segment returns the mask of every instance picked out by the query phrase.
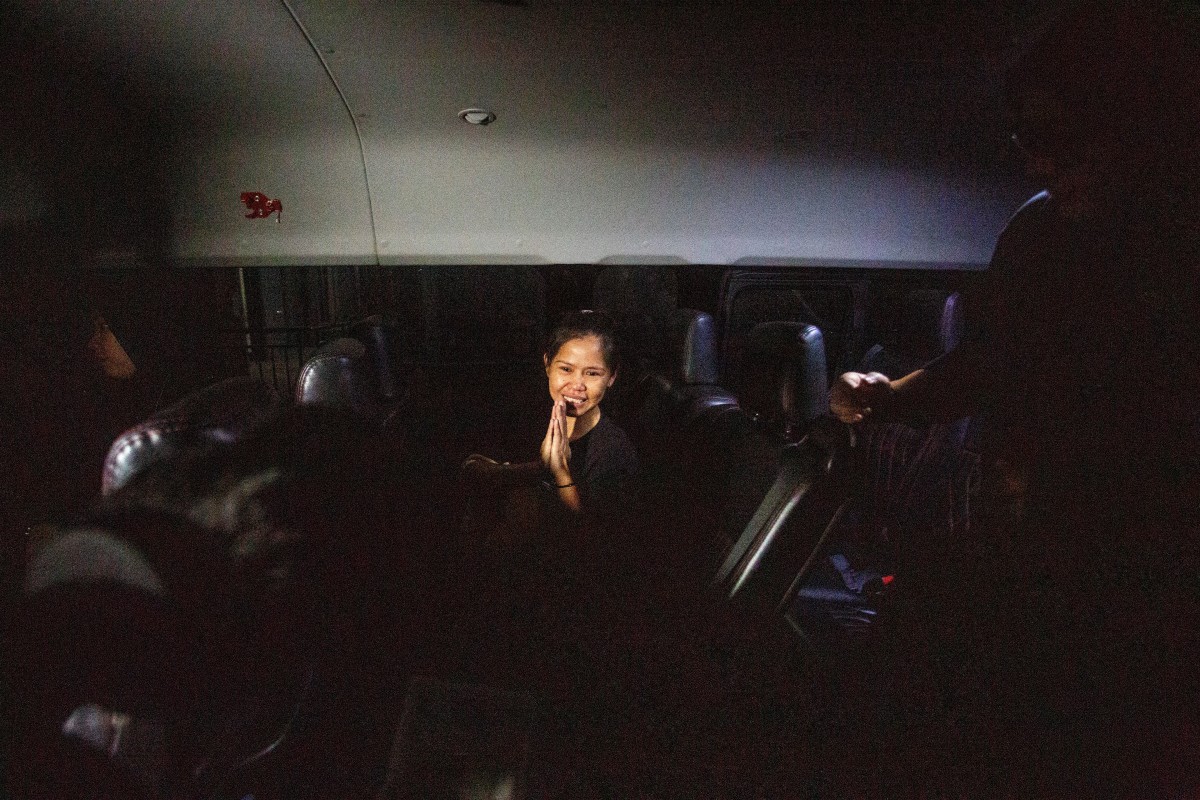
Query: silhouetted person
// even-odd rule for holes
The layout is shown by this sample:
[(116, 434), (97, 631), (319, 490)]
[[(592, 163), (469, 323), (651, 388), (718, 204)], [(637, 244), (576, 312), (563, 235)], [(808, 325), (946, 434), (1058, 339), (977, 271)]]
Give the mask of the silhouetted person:
[(136, 367), (114, 335), (100, 309), (84, 289), (76, 250), (47, 231), (6, 230), (0, 238), (0, 252), (7, 274), (0, 291), (0, 364), (4, 365), (0, 387), (0, 475), (0, 534), (3, 538), (3, 574), (8, 587), (20, 563), (27, 529), (52, 518), (61, 519), (83, 512), (97, 495), (104, 455), (113, 438), (136, 419)]
[[(286, 743), (259, 764), (282, 795), (295, 794), (287, 787), (319, 785), (328, 796), (364, 796), (372, 765), (383, 764), (402, 701), (407, 674), (444, 602), (433, 589), (440, 544), (413, 537), (415, 502), (391, 463), (386, 446), (363, 419), (328, 409), (296, 407), (264, 421), (237, 443), (200, 444), (149, 465), (106, 499), (96, 512), (72, 524), (52, 527), (24, 573), (24, 596), (3, 677), (11, 678), (16, 737), (12, 777), (17, 786), (46, 784), (107, 768), (154, 790), (146, 796), (214, 796), (201, 790), (226, 777), (254, 781), (254, 774), (237, 776), (235, 766), (284, 735)], [(115, 714), (127, 717), (123, 732), (105, 735), (105, 722)]]
[(876, 374), (846, 373), (833, 386), (830, 409), (845, 422), (878, 419), (945, 421), (977, 412), (985, 418), (983, 489), (976, 550), (956, 553), (956, 563), (924, 578), (942, 583), (910, 622), (951, 629), (933, 634), (935, 658), (961, 661), (945, 714), (974, 748), (947, 757), (964, 773), (990, 762), (996, 789), (1045, 795), (1148, 797), (1195, 793), (1200, 769), (1196, 632), (1200, 627), (1200, 302), (1200, 61), (1196, 15), (1180, 5), (1084, 4), (1058, 19), (1009, 76), (1016, 127), (1012, 140), (1045, 190), (1022, 207), (1001, 236), (977, 308), (982, 335), (898, 381)]

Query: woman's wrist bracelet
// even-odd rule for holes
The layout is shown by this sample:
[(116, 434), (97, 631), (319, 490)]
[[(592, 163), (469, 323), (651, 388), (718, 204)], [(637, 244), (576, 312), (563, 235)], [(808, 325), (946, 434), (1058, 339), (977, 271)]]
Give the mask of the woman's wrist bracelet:
[(547, 490), (557, 490), (571, 487), (577, 485), (573, 481), (563, 484), (556, 484), (549, 481), (543, 481), (542, 484)]

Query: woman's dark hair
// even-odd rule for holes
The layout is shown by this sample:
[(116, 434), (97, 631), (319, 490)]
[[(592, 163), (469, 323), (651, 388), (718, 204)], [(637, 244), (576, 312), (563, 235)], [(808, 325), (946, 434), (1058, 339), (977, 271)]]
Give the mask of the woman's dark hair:
[(565, 343), (573, 339), (594, 336), (599, 339), (605, 363), (612, 374), (616, 374), (620, 366), (620, 350), (613, 320), (605, 311), (581, 310), (566, 313), (551, 332), (546, 342), (544, 354), (548, 361), (553, 359)]

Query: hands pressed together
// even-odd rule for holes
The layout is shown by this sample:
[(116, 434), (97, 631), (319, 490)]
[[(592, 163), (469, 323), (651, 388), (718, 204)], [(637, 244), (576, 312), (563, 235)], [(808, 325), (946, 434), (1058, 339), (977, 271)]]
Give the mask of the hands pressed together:
[(542, 464), (550, 474), (556, 486), (562, 486), (573, 483), (570, 468), (571, 451), (569, 442), (564, 401), (560, 399), (555, 402), (552, 410), (546, 434), (541, 445), (540, 454)]

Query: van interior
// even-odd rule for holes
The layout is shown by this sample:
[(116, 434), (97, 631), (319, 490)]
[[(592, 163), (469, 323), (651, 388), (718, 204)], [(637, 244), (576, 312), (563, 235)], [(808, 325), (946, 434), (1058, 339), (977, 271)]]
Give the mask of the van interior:
[[(1003, 72), (1051, 5), (1033, 0), (974, 3), (489, 0), (231, 0), (138, 2), (12, 2), (0, 10), (0, 224), (5, 365), (3, 489), (7, 772), (12, 797), (258, 798), (843, 797), (845, 776), (885, 773), (919, 786), (918, 764), (839, 746), (872, 696), (856, 669), (874, 656), (878, 622), (936, 557), (938, 538), (967, 535), (979, 423), (852, 430), (828, 417), (828, 386), (848, 369), (900, 376), (954, 347), (975, 325), (969, 301), (1008, 218), (1035, 192), (1009, 148)], [(545, 337), (564, 312), (607, 311), (620, 335), (624, 360), (603, 407), (638, 449), (637, 503), (610, 522), (532, 541), (513, 538), (515, 508), (496, 487), (470, 485), (460, 468), (473, 452), (512, 462), (536, 459), (550, 410), (542, 358)]]

